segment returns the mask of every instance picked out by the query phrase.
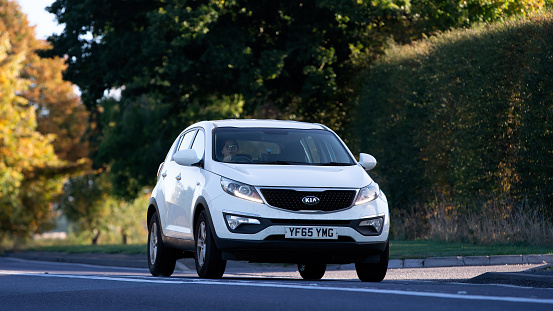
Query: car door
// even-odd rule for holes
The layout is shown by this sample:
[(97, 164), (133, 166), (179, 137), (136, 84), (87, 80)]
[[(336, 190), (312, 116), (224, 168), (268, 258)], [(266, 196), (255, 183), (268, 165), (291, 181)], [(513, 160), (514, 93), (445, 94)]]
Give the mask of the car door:
[[(174, 224), (179, 227), (181, 234), (179, 237), (184, 239), (193, 240), (193, 215), (194, 205), (198, 196), (201, 194), (201, 185), (203, 185), (203, 177), (200, 166), (180, 166), (181, 179), (178, 183), (180, 194), (177, 200), (176, 208), (178, 223)], [(205, 141), (205, 134), (203, 130), (199, 129), (191, 146), (191, 149), (195, 150), (200, 159), (204, 159)]]
[(157, 203), (159, 215), (164, 231), (167, 219), (166, 194), (166, 188), (168, 179), (166, 180), (169, 164), (174, 153), (178, 147), (183, 135), (179, 135), (175, 140), (168, 152), (166, 156), (164, 161), (160, 165), (160, 170), (157, 177), (157, 184), (155, 189), (156, 193)]
[[(176, 177), (175, 189), (172, 197), (171, 224), (171, 228), (176, 238), (192, 240), (193, 234), (192, 213), (196, 199), (199, 194), (200, 188), (201, 168), (198, 166), (186, 166), (177, 164), (176, 169), (178, 173)], [(203, 159), (205, 140), (205, 135), (202, 129), (198, 129), (193, 142), (190, 148), (196, 151), (199, 157)]]
[(182, 218), (181, 208), (179, 206), (182, 194), (183, 184), (182, 166), (175, 162), (173, 156), (175, 152), (186, 149), (189, 149), (198, 129), (193, 129), (183, 134), (179, 144), (164, 165), (162, 172), (162, 176), (164, 184), (165, 194), (165, 204), (166, 210), (164, 214), (160, 216), (166, 221), (162, 222), (165, 226), (164, 231), (167, 236), (183, 238), (182, 237), (187, 233), (182, 226), (185, 222)]

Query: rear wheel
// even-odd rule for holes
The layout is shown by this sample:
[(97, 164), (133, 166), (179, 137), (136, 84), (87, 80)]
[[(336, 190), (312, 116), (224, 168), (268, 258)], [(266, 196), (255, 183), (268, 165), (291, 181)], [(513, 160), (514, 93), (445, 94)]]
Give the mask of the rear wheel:
[(161, 230), (157, 214), (153, 214), (151, 218), (149, 226), (148, 245), (148, 261), (150, 273), (154, 276), (163, 276), (170, 277), (174, 271), (176, 262), (176, 258), (171, 250), (165, 247), (161, 237)]
[(202, 278), (210, 278), (215, 279), (220, 278), (223, 276), (226, 266), (226, 260), (222, 259), (221, 251), (216, 246), (207, 216), (205, 211), (202, 211), (196, 224), (195, 239), (195, 262), (198, 275)]
[(357, 274), (359, 278), (362, 282), (381, 282), (384, 278), (386, 274), (389, 260), (389, 242), (388, 242), (384, 251), (380, 256), (380, 263), (356, 263), (355, 265)]
[(298, 270), (302, 278), (306, 280), (320, 280), (324, 275), (326, 271), (326, 264), (298, 264)]

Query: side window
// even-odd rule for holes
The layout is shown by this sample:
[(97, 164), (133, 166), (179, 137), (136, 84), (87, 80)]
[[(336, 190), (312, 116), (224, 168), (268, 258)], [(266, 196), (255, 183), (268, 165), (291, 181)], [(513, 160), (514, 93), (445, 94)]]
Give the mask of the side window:
[(184, 135), (179, 146), (178, 151), (186, 149), (189, 149), (191, 143), (194, 137), (194, 135), (196, 132), (196, 130), (191, 130), (193, 131), (190, 131), (185, 134)]
[[(173, 156), (175, 152), (185, 149), (188, 149), (193, 138), (197, 130), (192, 130), (182, 135), (181, 136), (181, 137), (175, 141), (175, 145), (178, 141), (178, 149), (172, 147), (170, 152), (167, 157), (165, 162), (172, 161), (173, 161)], [(180, 143), (179, 141), (180, 138)]]
[(203, 157), (204, 151), (204, 147), (205, 135), (203, 131), (201, 130), (199, 130), (193, 143), (191, 149), (195, 150), (197, 154), (201, 157)]

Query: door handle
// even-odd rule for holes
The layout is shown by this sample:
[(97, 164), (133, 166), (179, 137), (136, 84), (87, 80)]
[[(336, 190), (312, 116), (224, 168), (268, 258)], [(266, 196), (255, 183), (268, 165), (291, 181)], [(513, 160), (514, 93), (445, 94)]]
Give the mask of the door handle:
[(176, 175), (176, 180), (180, 181), (181, 179), (181, 175), (180, 173), (177, 177)]
[(167, 171), (166, 171), (161, 175), (164, 179), (167, 175)]

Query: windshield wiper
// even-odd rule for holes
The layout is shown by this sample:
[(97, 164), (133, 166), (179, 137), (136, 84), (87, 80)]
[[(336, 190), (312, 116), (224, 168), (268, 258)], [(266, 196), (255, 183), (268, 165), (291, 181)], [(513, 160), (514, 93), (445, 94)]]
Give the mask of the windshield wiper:
[(308, 164), (303, 162), (288, 161), (280, 160), (275, 160), (277, 161), (273, 161), (261, 162), (257, 164), (271, 164), (286, 165), (303, 164)]

